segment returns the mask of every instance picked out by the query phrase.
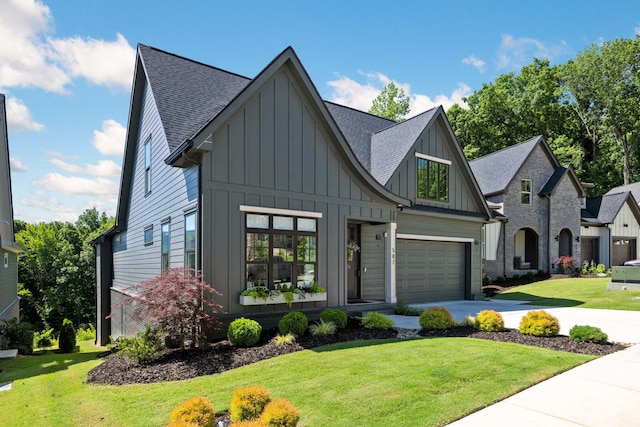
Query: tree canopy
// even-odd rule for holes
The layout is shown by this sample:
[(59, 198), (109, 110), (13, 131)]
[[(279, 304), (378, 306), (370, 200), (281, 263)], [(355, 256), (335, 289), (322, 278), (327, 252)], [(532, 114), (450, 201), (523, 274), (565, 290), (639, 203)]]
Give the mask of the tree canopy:
[(640, 36), (633, 39), (622, 39), (591, 46), (567, 63), (553, 66), (546, 60), (535, 59), (517, 73), (502, 74), (493, 82), (487, 83), (466, 98), (468, 109), (455, 104), (446, 113), (468, 159), (474, 159), (538, 135), (543, 135), (562, 164), (572, 164), (581, 179), (595, 183), (594, 195), (601, 194), (613, 187), (640, 179), (639, 127), (640, 121)]
[(409, 96), (405, 94), (403, 89), (396, 86), (394, 82), (390, 82), (383, 88), (381, 92), (374, 100), (372, 106), (368, 112), (397, 122), (404, 120), (406, 115), (409, 113)]

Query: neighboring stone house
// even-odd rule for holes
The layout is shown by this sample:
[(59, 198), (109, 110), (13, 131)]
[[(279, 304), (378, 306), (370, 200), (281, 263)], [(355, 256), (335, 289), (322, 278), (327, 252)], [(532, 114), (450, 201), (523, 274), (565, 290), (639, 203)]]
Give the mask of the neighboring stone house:
[(10, 165), (5, 98), (5, 94), (0, 94), (0, 244), (2, 251), (0, 270), (0, 321), (19, 317), (19, 298), (17, 293), (18, 273), (18, 255), (25, 249), (15, 241), (13, 222), (13, 212)]
[[(323, 101), (292, 48), (287, 48), (252, 80), (147, 46), (138, 45), (123, 169), (115, 227), (96, 240), (98, 311), (98, 342), (104, 343), (110, 335), (129, 334), (130, 319), (125, 309), (104, 320), (125, 288), (154, 277), (169, 267), (189, 267), (202, 270), (204, 278), (223, 294), (217, 300), (231, 317), (241, 316), (271, 320), (292, 309), (314, 314), (328, 306), (360, 311), (391, 307), (399, 298), (407, 302), (481, 298), (481, 232), (491, 214), (441, 106), (398, 124), (360, 111)], [(292, 307), (270, 300), (253, 305), (239, 294), (249, 286), (307, 286), (314, 282), (326, 289), (326, 294), (292, 303)]]
[(615, 266), (622, 265), (625, 261), (638, 258), (638, 249), (637, 240), (640, 233), (640, 209), (631, 191), (614, 193), (610, 192), (603, 196), (587, 198), (584, 203), (581, 213), (582, 220), (581, 229), (581, 244), (582, 260), (594, 264), (603, 264), (608, 268)]
[(494, 221), (485, 226), (483, 252), (484, 272), (494, 279), (498, 276), (511, 277), (515, 274), (524, 274), (530, 271), (544, 270), (553, 272), (557, 270), (556, 259), (561, 256), (573, 256), (579, 264), (581, 259), (580, 234), (580, 203), (586, 192), (571, 166), (562, 167), (543, 137), (537, 136), (521, 143), (471, 161), (470, 166), (487, 201), (496, 213)]

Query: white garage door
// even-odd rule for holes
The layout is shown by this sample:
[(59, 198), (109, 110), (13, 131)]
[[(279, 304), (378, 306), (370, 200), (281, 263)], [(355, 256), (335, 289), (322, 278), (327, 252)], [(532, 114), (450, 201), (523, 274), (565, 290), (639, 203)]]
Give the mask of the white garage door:
[(464, 299), (465, 293), (465, 243), (427, 241), (398, 239), (396, 246), (397, 251), (396, 266), (396, 281), (397, 299), (408, 303)]

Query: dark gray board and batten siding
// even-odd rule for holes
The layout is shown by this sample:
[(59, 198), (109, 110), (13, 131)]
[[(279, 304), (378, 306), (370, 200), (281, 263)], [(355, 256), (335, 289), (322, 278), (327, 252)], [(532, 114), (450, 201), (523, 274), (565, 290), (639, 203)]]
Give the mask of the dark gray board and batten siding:
[(314, 304), (334, 306), (346, 305), (346, 229), (348, 219), (388, 223), (395, 220), (396, 206), (391, 202), (383, 200), (367, 187), (337, 151), (338, 145), (324, 121), (287, 68), (283, 67), (269, 79), (224, 123), (213, 133), (213, 151), (203, 157), (203, 189), (204, 193), (203, 218), (204, 254), (209, 254), (203, 265), (206, 277), (212, 277), (213, 285), (224, 294), (220, 301), (230, 313), (283, 310), (281, 306), (239, 306), (239, 294), (245, 288), (244, 267), (244, 215), (240, 210), (240, 205), (318, 212), (323, 216), (318, 222), (318, 269), (316, 273), (319, 284), (327, 289), (328, 301)]

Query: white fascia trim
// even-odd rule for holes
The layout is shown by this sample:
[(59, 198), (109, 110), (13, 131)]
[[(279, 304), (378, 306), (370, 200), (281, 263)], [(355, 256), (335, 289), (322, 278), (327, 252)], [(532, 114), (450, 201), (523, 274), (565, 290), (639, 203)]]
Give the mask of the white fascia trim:
[(415, 157), (431, 161), (445, 164), (450, 165), (452, 165), (452, 161), (445, 159), (427, 155), (421, 153), (415, 152)]
[(318, 218), (322, 218), (323, 214), (319, 212), (314, 212), (295, 210), (272, 208), (254, 206), (240, 205), (240, 211), (243, 212), (259, 213), (272, 214), (293, 216), (300, 217)]
[(399, 239), (420, 240), (425, 241), (455, 242), (466, 243), (474, 243), (475, 240), (472, 238), (437, 236), (424, 235), (410, 234), (406, 234), (398, 233), (396, 237)]

